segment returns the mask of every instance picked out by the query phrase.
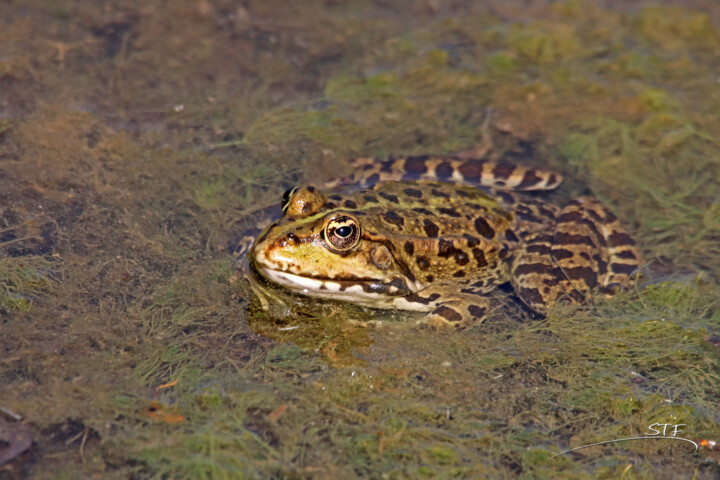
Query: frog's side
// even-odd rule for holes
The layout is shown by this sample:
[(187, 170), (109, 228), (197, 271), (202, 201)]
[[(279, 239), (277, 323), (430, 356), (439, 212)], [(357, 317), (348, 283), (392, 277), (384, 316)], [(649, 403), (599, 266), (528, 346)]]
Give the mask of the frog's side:
[[(485, 294), (509, 280), (520, 299), (530, 308), (541, 313), (561, 298), (580, 301), (593, 290), (611, 291), (630, 284), (630, 276), (642, 262), (640, 253), (610, 211), (591, 197), (578, 198), (562, 209), (550, 204), (503, 190), (539, 190), (555, 188), (562, 178), (555, 173), (510, 165), (450, 157), (412, 157), (386, 160), (357, 159), (358, 170), (347, 182), (375, 185), (347, 195), (324, 194), (309, 186), (292, 190), (283, 200), (283, 216), (257, 237), (250, 253), (250, 265), (257, 274), (294, 292), (312, 296), (347, 301), (371, 307), (431, 312), (430, 322), (463, 327), (482, 321), (491, 306)], [(460, 184), (432, 183), (431, 179), (486, 186), (485, 191)]]

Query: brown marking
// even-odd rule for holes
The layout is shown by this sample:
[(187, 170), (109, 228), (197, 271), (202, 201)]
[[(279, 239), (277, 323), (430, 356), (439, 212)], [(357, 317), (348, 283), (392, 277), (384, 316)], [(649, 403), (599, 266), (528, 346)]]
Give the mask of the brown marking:
[(465, 181), (471, 183), (480, 183), (480, 176), (482, 172), (482, 167), (484, 162), (479, 163), (477, 162), (465, 161), (458, 167), (458, 171), (462, 176)]
[(537, 175), (537, 173), (533, 170), (529, 170), (525, 172), (521, 181), (516, 187), (520, 189), (525, 189), (538, 184), (542, 182), (543, 178)]
[(436, 197), (448, 199), (450, 198), (450, 195), (434, 188), (432, 189), (431, 190), (431, 194)]
[(445, 181), (452, 177), (453, 171), (451, 164), (445, 161), (436, 166), (435, 172), (436, 176), (439, 180)]
[(508, 180), (512, 174), (517, 168), (515, 165), (507, 163), (502, 162), (496, 164), (492, 171), (492, 175), (496, 178), (503, 180)]
[(485, 314), (486, 312), (486, 308), (484, 308), (474, 305), (469, 305), (468, 308), (468, 312), (473, 316), (477, 318), (482, 318)]
[(624, 251), (615, 252), (614, 251), (613, 256), (618, 258), (621, 259), (625, 259), (636, 260), (637, 258), (636, 254), (631, 250), (626, 250)]
[(475, 220), (474, 225), (477, 232), (484, 237), (490, 239), (494, 238), (495, 232), (489, 224), (485, 219), (481, 217), (477, 217)]
[(534, 244), (529, 245), (524, 249), (528, 253), (536, 253), (542, 255), (551, 255), (551, 248), (547, 245), (534, 243)]
[(436, 308), (432, 313), (440, 316), (446, 320), (450, 322), (461, 322), (462, 318), (461, 314), (450, 308), (445, 306), (441, 306)]
[(397, 226), (400, 230), (404, 225), (404, 218), (396, 213), (392, 211), (387, 212), (383, 213), (382, 212), (381, 217), (387, 222)]
[(611, 263), (609, 267), (611, 272), (615, 274), (620, 274), (629, 275), (637, 270), (637, 264), (631, 264)]
[(383, 192), (378, 192), (378, 195), (393, 203), (399, 204), (399, 198), (395, 195), (390, 194)]
[(627, 233), (621, 232), (617, 232), (608, 236), (608, 242), (610, 247), (617, 247), (627, 245), (635, 245), (634, 241)]
[(534, 288), (521, 288), (523, 287), (517, 289), (518, 295), (527, 303), (532, 306), (544, 305), (544, 300), (538, 289)]
[(429, 219), (425, 219), (423, 228), (427, 236), (433, 238), (437, 237), (439, 232), (439, 227)]
[(430, 267), (430, 263), (428, 258), (424, 256), (417, 256), (416, 259), (416, 263), (418, 267), (419, 268), (424, 271), (428, 270)]
[(365, 181), (365, 185), (373, 185), (379, 182), (381, 176), (377, 173), (375, 173), (367, 177)]
[[(575, 255), (572, 251), (564, 249), (556, 248), (552, 250), (552, 256), (554, 260), (558, 261), (566, 259), (571, 258)], [(528, 247), (527, 251), (530, 251)]]
[(516, 277), (524, 275), (534, 274), (553, 275), (555, 274), (555, 268), (551, 265), (543, 263), (533, 263), (531, 264), (523, 264), (519, 265), (514, 269), (513, 274)]
[(419, 208), (413, 208), (412, 210), (419, 213), (426, 215), (435, 215), (431, 211), (425, 208), (417, 207)]
[(407, 255), (413, 255), (414, 251), (414, 245), (412, 242), (408, 241), (406, 241), (403, 248)]
[(472, 251), (474, 257), (479, 267), (486, 267), (488, 264), (483, 251), (481, 249), (477, 248), (473, 248)]
[(442, 208), (438, 208), (438, 211), (443, 214), (452, 217), (456, 218), (460, 218), (461, 216), (455, 209), (451, 208), (447, 208), (441, 207)]
[(597, 286), (597, 276), (595, 272), (592, 268), (585, 266), (580, 266), (576, 267), (568, 268), (563, 268), (563, 272), (569, 280), (583, 280), (588, 287), (592, 289)]
[[(406, 175), (402, 179), (415, 179), (427, 172), (426, 160), (428, 159), (428, 156), (417, 156), (406, 158), (404, 164), (404, 168)], [(408, 178), (404, 178), (407, 176)]]
[(372, 261), (376, 267), (382, 270), (387, 270), (392, 263), (393, 258), (387, 247), (381, 245), (372, 249), (370, 253), (370, 257)]
[(480, 242), (479, 239), (473, 236), (468, 234), (464, 234), (463, 236), (466, 240), (466, 243), (469, 248), (473, 248), (477, 246)]
[(454, 245), (452, 241), (445, 240), (441, 239), (438, 245), (438, 256), (442, 258), (453, 257), (457, 264), (462, 266), (470, 262), (467, 254), (461, 250), (457, 249)]
[(554, 239), (552, 243), (556, 245), (587, 245), (591, 247), (597, 247), (589, 236), (583, 235), (559, 232), (555, 234)]
[(412, 188), (407, 188), (403, 190), (404, 193), (410, 197), (417, 198), (422, 198), (422, 194), (421, 190), (416, 189)]

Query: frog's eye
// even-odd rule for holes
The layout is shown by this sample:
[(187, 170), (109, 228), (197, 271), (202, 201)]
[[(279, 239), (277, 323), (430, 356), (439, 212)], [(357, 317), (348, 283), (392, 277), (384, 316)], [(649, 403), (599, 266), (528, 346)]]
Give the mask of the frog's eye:
[(342, 216), (331, 219), (327, 224), (323, 232), (323, 239), (327, 246), (332, 250), (343, 252), (351, 249), (359, 243), (360, 237), (360, 227), (358, 223), (354, 218), (347, 216)]
[(281, 199), (281, 203), (282, 211), (285, 212), (289, 206), (290, 200), (293, 195), (298, 189), (299, 187), (295, 186), (295, 187), (289, 189), (284, 192)]

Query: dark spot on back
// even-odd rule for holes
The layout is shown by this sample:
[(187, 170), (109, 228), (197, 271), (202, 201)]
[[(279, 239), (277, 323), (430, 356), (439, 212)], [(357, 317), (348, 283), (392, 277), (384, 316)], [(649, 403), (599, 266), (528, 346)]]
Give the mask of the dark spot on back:
[(458, 265), (466, 265), (469, 261), (468, 255), (460, 249), (457, 249), (452, 241), (441, 239), (438, 245), (438, 256), (444, 258), (451, 257), (455, 260)]
[(447, 208), (441, 207), (442, 208), (438, 208), (438, 211), (443, 214), (448, 216), (458, 218), (462, 216), (454, 209), (452, 208)]
[(378, 195), (393, 203), (399, 204), (399, 199), (396, 195), (390, 194), (383, 192), (378, 192)]
[(472, 251), (474, 257), (479, 267), (484, 267), (488, 265), (488, 264), (483, 251), (481, 249), (477, 248), (473, 248)]
[(434, 196), (441, 198), (449, 199), (450, 197), (450, 195), (434, 188), (432, 189), (431, 190), (431, 194)]
[(357, 208), (357, 204), (354, 201), (350, 200), (346, 200), (344, 201), (344, 205), (346, 208), (350, 208), (353, 209)]
[(474, 223), (475, 228), (478, 233), (484, 237), (490, 239), (494, 237), (495, 232), (485, 219), (481, 217), (477, 217)]
[(404, 224), (404, 218), (396, 213), (392, 211), (387, 212), (383, 213), (382, 212), (381, 217), (387, 222), (397, 226), (398, 228), (402, 228)]
[(439, 231), (439, 227), (429, 219), (425, 219), (423, 228), (425, 232), (426, 235), (433, 238), (438, 236)]
[(467, 246), (471, 248), (476, 247), (479, 243), (479, 239), (473, 236), (468, 234), (463, 235), (466, 240)]
[(413, 211), (427, 215), (434, 215), (432, 214), (434, 213), (429, 210), (428, 209), (419, 207), (420, 208), (414, 208), (412, 209)]
[(412, 188), (407, 188), (403, 190), (404, 193), (409, 196), (415, 198), (420, 198), (422, 197), (422, 193), (420, 190)]

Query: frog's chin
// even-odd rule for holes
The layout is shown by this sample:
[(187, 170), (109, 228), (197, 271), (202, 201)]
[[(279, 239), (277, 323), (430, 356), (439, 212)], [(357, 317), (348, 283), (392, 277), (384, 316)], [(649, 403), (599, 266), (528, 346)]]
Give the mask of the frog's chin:
[(382, 307), (386, 303), (394, 298), (408, 294), (407, 288), (399, 288), (399, 285), (384, 283), (380, 280), (371, 279), (365, 280), (344, 280), (308, 277), (258, 266), (259, 273), (268, 280), (296, 293), (309, 296), (350, 302), (368, 306)]

